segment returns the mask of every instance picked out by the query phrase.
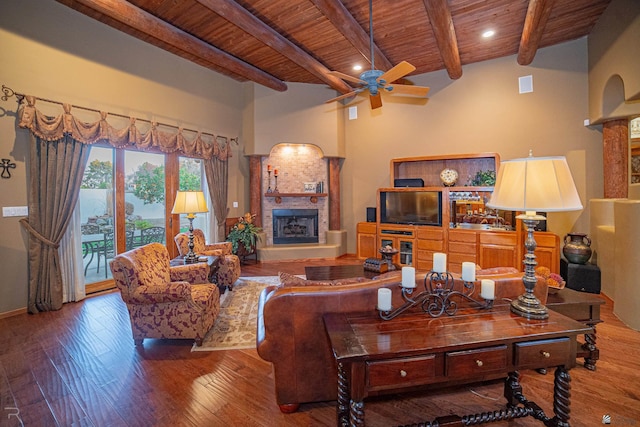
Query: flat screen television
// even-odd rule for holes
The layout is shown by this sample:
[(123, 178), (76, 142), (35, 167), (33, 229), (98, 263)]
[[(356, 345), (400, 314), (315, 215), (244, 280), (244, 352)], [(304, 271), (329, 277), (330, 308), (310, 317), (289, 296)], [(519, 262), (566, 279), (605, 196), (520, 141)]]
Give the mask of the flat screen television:
[(379, 191), (380, 203), (380, 219), (381, 223), (395, 224), (420, 225), (442, 226), (442, 192), (436, 191), (417, 190), (415, 191)]

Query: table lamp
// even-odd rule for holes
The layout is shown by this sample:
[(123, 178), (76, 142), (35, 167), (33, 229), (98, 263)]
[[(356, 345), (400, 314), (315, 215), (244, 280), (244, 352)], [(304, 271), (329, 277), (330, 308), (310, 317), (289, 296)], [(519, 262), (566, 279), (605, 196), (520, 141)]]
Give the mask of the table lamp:
[(527, 237), (525, 242), (526, 254), (523, 262), (525, 267), (523, 281), (526, 292), (511, 302), (511, 311), (528, 319), (544, 319), (548, 317), (548, 311), (533, 294), (537, 280), (535, 275), (536, 259), (534, 252), (537, 246), (533, 234), (535, 226), (542, 220), (547, 220), (544, 216), (538, 215), (537, 212), (554, 212), (578, 210), (583, 208), (565, 157), (533, 157), (530, 150), (529, 157), (502, 162), (499, 169), (494, 191), (487, 206), (494, 209), (526, 212), (515, 217), (522, 219), (527, 231)]
[(184, 263), (189, 264), (197, 262), (198, 257), (193, 250), (194, 246), (193, 239), (193, 221), (196, 213), (201, 213), (208, 212), (203, 191), (177, 191), (175, 202), (172, 210), (172, 214), (186, 214), (189, 221), (189, 241), (188, 245), (189, 249), (188, 253), (184, 256)]

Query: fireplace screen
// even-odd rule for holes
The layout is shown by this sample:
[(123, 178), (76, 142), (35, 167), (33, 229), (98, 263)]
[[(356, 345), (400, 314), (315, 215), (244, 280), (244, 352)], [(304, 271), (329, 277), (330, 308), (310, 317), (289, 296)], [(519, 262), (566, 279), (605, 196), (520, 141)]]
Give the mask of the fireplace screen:
[(273, 209), (273, 244), (279, 244), (302, 243), (319, 243), (318, 232), (318, 209)]

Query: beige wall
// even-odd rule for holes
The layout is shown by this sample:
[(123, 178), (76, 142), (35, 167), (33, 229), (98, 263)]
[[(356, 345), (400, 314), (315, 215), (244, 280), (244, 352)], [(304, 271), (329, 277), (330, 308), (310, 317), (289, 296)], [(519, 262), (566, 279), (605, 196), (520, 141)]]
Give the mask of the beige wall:
[(325, 157), (344, 157), (344, 136), (342, 124), (343, 116), (341, 106), (336, 103), (326, 104), (325, 101), (336, 96), (336, 92), (325, 86), (299, 83), (287, 83), (288, 91), (280, 92), (252, 83), (246, 83), (252, 87), (245, 91), (244, 129), (245, 153), (249, 155), (268, 155), (272, 147), (280, 143), (290, 143), (313, 144), (320, 148)]
[[(531, 148), (535, 156), (566, 155), (583, 203), (587, 207), (589, 198), (601, 197), (603, 189), (602, 170), (602, 136), (599, 127), (584, 127), (584, 120), (588, 118), (587, 79), (587, 40), (582, 39), (539, 50), (532, 64), (526, 67), (519, 66), (514, 56), (463, 66), (463, 77), (452, 82), (443, 71), (412, 77), (413, 83), (431, 87), (429, 101), (423, 106), (390, 101), (388, 95), (381, 109), (372, 112), (364, 102), (358, 106), (359, 119), (346, 122), (346, 157), (342, 170), (342, 206), (343, 224), (350, 236), (354, 236), (356, 222), (365, 220), (366, 206), (376, 206), (376, 188), (390, 185), (390, 158), (482, 152), (498, 152), (502, 160), (525, 157)], [(549, 218), (549, 228), (562, 236), (572, 229), (588, 232), (588, 212), (557, 214)], [(518, 77), (533, 75), (533, 93), (518, 94)], [(355, 252), (355, 239), (350, 238), (348, 252)]]
[(640, 3), (636, 0), (614, 0), (610, 4), (589, 36), (589, 107), (591, 122), (600, 123), (607, 119), (624, 118), (640, 114), (640, 65)]
[[(230, 136), (240, 136), (242, 119), (242, 84), (142, 42), (93, 20), (51, 0), (0, 1), (0, 83), (20, 92), (88, 107), (170, 123)], [(26, 307), (27, 283), (27, 236), (18, 223), (18, 217), (0, 217), (0, 313)], [(0, 101), (0, 157), (12, 159), (18, 166), (12, 170), (12, 179), (0, 179), (0, 206), (26, 206), (26, 199), (28, 131), (15, 128), (16, 99), (12, 98), (7, 101)], [(246, 171), (246, 160), (242, 155), (242, 147), (234, 146), (230, 170), (241, 170), (240, 174), (233, 173), (230, 180), (229, 201), (239, 200), (242, 206), (231, 210), (232, 215), (240, 214), (248, 204), (244, 202)], [(38, 102), (41, 109), (59, 114), (59, 106)]]

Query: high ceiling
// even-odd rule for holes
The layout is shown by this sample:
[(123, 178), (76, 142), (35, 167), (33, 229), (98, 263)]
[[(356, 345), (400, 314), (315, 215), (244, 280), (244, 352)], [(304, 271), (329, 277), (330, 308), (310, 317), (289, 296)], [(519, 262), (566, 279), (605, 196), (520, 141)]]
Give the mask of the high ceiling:
[[(344, 94), (352, 90), (348, 82), (327, 73), (334, 70), (357, 77), (360, 72), (352, 70), (353, 64), (361, 64), (365, 70), (370, 69), (369, 18), (369, 0), (57, 0), (69, 7), (147, 42), (194, 62), (240, 81), (252, 81), (279, 91), (286, 90), (286, 81), (325, 84)], [(376, 69), (385, 71), (404, 60), (417, 67), (412, 75), (445, 69), (453, 80), (462, 77), (462, 65), (516, 54), (519, 65), (530, 65), (538, 49), (582, 37), (589, 33), (611, 0), (373, 0), (373, 25)], [(480, 35), (489, 28), (495, 31), (495, 37), (484, 39)]]

